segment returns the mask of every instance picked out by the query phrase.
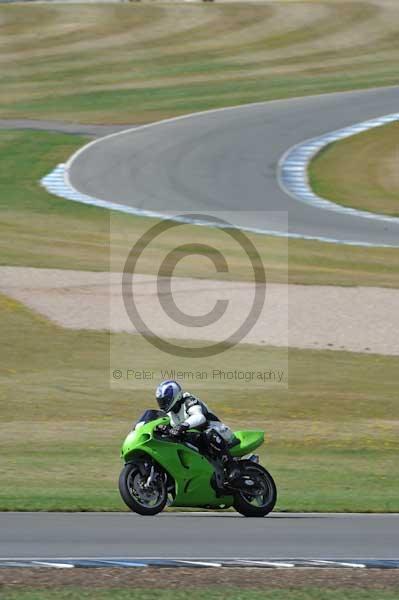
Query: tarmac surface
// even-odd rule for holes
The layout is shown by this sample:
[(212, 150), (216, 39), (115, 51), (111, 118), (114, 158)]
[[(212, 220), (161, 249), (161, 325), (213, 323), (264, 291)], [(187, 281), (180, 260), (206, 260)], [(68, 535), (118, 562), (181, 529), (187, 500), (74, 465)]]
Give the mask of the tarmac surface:
[(399, 557), (399, 514), (388, 514), (384, 515), (275, 513), (263, 519), (250, 519), (242, 517), (235, 513), (164, 513), (155, 517), (141, 517), (132, 513), (13, 513), (0, 513), (0, 558), (66, 558), (70, 557), (91, 558), (124, 557), (147, 558), (209, 558), (252, 558), (265, 559), (269, 558), (358, 559), (394, 559)]

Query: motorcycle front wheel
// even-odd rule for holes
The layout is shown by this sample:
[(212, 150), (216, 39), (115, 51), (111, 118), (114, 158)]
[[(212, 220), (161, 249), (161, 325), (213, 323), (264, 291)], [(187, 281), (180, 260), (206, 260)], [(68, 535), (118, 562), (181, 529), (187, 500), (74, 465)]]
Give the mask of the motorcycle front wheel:
[(243, 478), (251, 481), (254, 485), (248, 486), (248, 491), (241, 490), (235, 493), (233, 505), (236, 511), (247, 517), (263, 517), (272, 511), (277, 501), (277, 491), (275, 483), (269, 472), (260, 465), (247, 461), (242, 461), (241, 465)]
[(151, 483), (147, 474), (143, 475), (137, 463), (127, 463), (121, 472), (119, 479), (119, 488), (120, 494), (124, 502), (132, 511), (145, 516), (152, 516), (162, 511), (166, 505), (168, 496), (166, 480), (165, 474), (155, 466), (155, 471)]

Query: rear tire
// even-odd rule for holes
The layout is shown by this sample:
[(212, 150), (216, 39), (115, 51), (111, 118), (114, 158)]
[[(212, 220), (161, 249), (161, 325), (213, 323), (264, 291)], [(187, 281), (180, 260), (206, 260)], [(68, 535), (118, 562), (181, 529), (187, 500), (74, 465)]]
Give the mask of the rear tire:
[[(119, 479), (119, 488), (120, 494), (124, 502), (132, 511), (144, 516), (152, 516), (157, 514), (163, 510), (167, 503), (167, 491), (166, 478), (164, 473), (160, 468), (155, 465), (157, 475), (156, 485), (147, 490), (143, 486), (147, 477), (141, 474), (139, 467), (137, 463), (127, 463), (121, 472)], [(151, 494), (153, 498), (153, 505), (151, 502)]]
[(242, 461), (241, 466), (244, 466), (243, 475), (248, 475), (257, 482), (264, 491), (262, 497), (259, 495), (260, 500), (255, 501), (262, 504), (253, 504), (255, 497), (240, 491), (235, 494), (233, 506), (237, 512), (247, 517), (263, 517), (272, 511), (277, 501), (277, 491), (275, 483), (269, 472), (260, 465), (247, 461)]

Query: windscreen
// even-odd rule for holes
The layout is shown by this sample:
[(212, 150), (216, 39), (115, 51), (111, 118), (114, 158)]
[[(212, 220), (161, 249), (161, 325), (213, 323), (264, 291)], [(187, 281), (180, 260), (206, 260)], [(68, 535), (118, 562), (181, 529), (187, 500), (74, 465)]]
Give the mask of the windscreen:
[(147, 409), (143, 414), (137, 421), (135, 424), (136, 427), (140, 422), (140, 424), (144, 424), (149, 422), (166, 416), (165, 412), (161, 410), (151, 409)]

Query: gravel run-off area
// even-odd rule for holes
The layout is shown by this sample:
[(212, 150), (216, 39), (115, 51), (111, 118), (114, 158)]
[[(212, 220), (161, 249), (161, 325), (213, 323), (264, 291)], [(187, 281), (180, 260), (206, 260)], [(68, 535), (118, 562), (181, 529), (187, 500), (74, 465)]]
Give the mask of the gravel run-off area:
[[(113, 273), (15, 267), (0, 267), (0, 292), (21, 302), (52, 321), (66, 328), (138, 333), (143, 327), (128, 316), (125, 305), (130, 306), (132, 296), (145, 324), (151, 324), (151, 331), (165, 338), (218, 341), (223, 340), (237, 329), (250, 311), (254, 296), (253, 283), (222, 281), (176, 277), (172, 279), (170, 292), (164, 285), (167, 281), (161, 281), (161, 289), (157, 288), (157, 279), (151, 275), (135, 275), (131, 286), (125, 286), (123, 295), (121, 273)], [(257, 345), (368, 352), (386, 355), (399, 355), (399, 340), (397, 333), (399, 326), (399, 290), (373, 287), (345, 287), (266, 284), (266, 299), (258, 317), (252, 328), (242, 341)], [(220, 299), (227, 301), (224, 314), (213, 323), (194, 327), (189, 324), (178, 324), (173, 314), (172, 297), (178, 309), (187, 314), (199, 316), (209, 313)]]
[(341, 587), (347, 589), (372, 589), (376, 590), (387, 589), (399, 590), (399, 570), (392, 569), (353, 569), (349, 568), (339, 569), (321, 568), (280, 569), (234, 568), (223, 568), (194, 569), (184, 568), (137, 568), (125, 569), (121, 568), (69, 569), (29, 568), (8, 568), (0, 569), (0, 594), (2, 586), (6, 589), (28, 586), (32, 589), (77, 586), (88, 588), (113, 588), (182, 589), (203, 587), (208, 588), (217, 587), (253, 589), (317, 587), (324, 589)]

